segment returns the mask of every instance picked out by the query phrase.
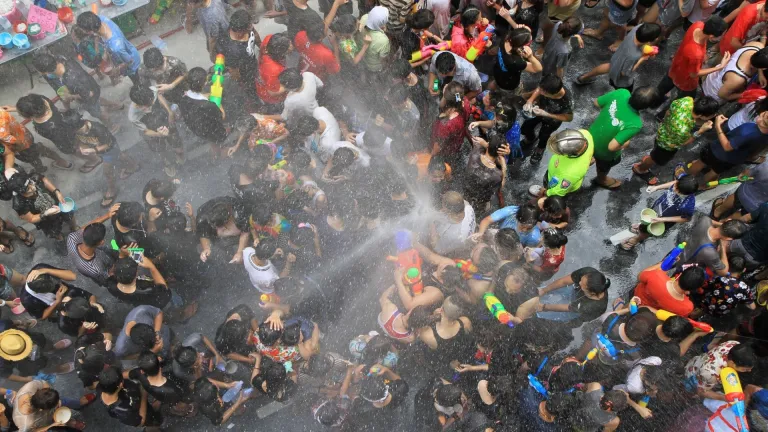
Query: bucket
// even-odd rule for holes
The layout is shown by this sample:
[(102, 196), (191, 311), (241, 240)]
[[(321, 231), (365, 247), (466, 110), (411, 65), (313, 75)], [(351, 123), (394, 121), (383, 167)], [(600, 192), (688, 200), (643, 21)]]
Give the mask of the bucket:
[(643, 210), (642, 210), (640, 214), (640, 219), (642, 223), (647, 225), (651, 223), (651, 219), (656, 217), (658, 215), (657, 214), (653, 209), (647, 208)]
[(13, 36), (13, 45), (18, 48), (21, 49), (28, 49), (30, 48), (30, 44), (29, 39), (26, 34), (17, 34)]
[(27, 31), (28, 27), (26, 22), (24, 21), (19, 21), (14, 24), (13, 28), (15, 33), (20, 34), (25, 34)]
[(57, 14), (60, 21), (65, 24), (69, 24), (73, 22), (74, 20), (74, 15), (73, 10), (69, 7), (64, 7), (58, 8)]
[(63, 202), (59, 203), (59, 207), (61, 212), (64, 213), (68, 213), (76, 210), (76, 205), (74, 200), (70, 197), (65, 197)]
[(111, 0), (100, 0), (101, 5), (104, 7), (106, 7), (113, 3), (112, 2)]
[(27, 34), (30, 40), (36, 40), (45, 39), (46, 34), (38, 23), (30, 23), (28, 29)]
[(4, 10), (0, 11), (0, 15), (6, 18), (9, 22), (13, 23), (24, 20), (24, 16), (20, 9), (17, 6), (16, 0), (11, 0), (11, 10)]
[(53, 416), (55, 422), (60, 423), (67, 423), (71, 419), (72, 415), (71, 409), (63, 406), (56, 409)]
[(122, 6), (126, 4), (128, 0), (112, 0), (112, 3), (116, 6)]
[(665, 231), (665, 223), (663, 222), (656, 222), (649, 224), (647, 227), (647, 231), (654, 236), (661, 236)]
[(9, 33), (7, 32), (3, 32), (5, 33), (0, 33), (0, 47), (4, 49), (9, 49), (13, 47), (13, 36)]

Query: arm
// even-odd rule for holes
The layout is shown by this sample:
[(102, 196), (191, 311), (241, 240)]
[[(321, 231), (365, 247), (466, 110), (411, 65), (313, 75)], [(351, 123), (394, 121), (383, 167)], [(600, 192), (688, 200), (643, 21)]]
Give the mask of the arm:
[(570, 304), (539, 304), (538, 310), (541, 312), (570, 312)]
[(743, 1), (737, 8), (727, 15), (724, 19), (726, 23), (730, 24), (735, 20), (739, 13), (743, 8), (745, 6), (749, 4), (749, 2), (747, 1)]
[(248, 398), (241, 392), (237, 400), (228, 410), (224, 412), (221, 421), (222, 424), (228, 421), (236, 411), (238, 411), (243, 404)]
[(478, 234), (482, 237), (486, 231), (494, 222), (490, 215), (483, 218), (478, 228)]
[[(70, 270), (57, 269), (51, 268), (40, 268), (42, 269), (37, 269), (37, 273), (35, 277), (39, 275), (47, 274), (66, 281), (76, 281), (76, 274)], [(28, 278), (28, 280), (35, 280), (32, 278)]]
[(539, 296), (542, 296), (550, 292), (566, 286), (573, 283), (572, 275), (568, 274), (552, 282), (545, 287), (539, 290)]
[(319, 343), (320, 333), (318, 325), (315, 322), (313, 331), (310, 339), (306, 341), (301, 342), (298, 346), (299, 352), (303, 359), (309, 359), (315, 354), (319, 351)]
[(153, 323), (153, 328), (155, 332), (159, 332), (162, 328), (163, 322), (163, 313), (164, 312), (160, 311), (159, 312), (154, 318)]
[(379, 298), (379, 304), (382, 309), (387, 306), (391, 305), (395, 305), (394, 304), (390, 299), (390, 297), (395, 290), (397, 288), (393, 285), (392, 285), (383, 292)]
[(703, 336), (707, 334), (697, 330), (695, 330), (685, 338), (679, 343), (680, 355), (682, 357), (684, 356), (696, 340)]
[(66, 293), (66, 288), (59, 288), (55, 296), (55, 301), (49, 306), (45, 309), (41, 318), (45, 320), (51, 317), (61, 303)]
[(192, 33), (194, 29), (193, 22), (194, 16), (194, 12), (195, 8), (189, 3), (188, 2), (186, 6), (185, 17), (185, 29), (187, 33)]
[(721, 145), (724, 151), (729, 152), (734, 150), (726, 134), (722, 129), (722, 125), (727, 119), (722, 115), (718, 115), (715, 122), (715, 128), (719, 144)]
[(156, 284), (163, 285), (167, 288), (167, 284), (164, 278), (154, 264), (150, 259), (145, 257), (140, 264), (141, 267), (148, 269), (150, 273), (152, 278)]
[(434, 252), (418, 242), (413, 242), (413, 246), (418, 252), (421, 257), (428, 262), (434, 265), (441, 266), (455, 266), (454, 260), (440, 255)]

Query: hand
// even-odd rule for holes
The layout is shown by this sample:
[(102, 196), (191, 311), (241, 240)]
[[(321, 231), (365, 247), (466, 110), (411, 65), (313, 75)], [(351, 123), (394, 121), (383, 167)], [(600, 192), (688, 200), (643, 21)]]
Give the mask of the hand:
[(138, 263), (138, 267), (139, 266), (146, 269), (150, 269), (155, 268), (155, 266), (153, 262), (149, 258), (145, 257), (143, 257), (143, 259)]
[(120, 207), (120, 203), (116, 203), (111, 206), (108, 214), (110, 218), (115, 216), (117, 213)]
[(251, 116), (255, 119), (261, 121), (259, 120), (264, 120), (264, 118), (262, 114), (256, 113), (251, 113)]
[(274, 18), (280, 15), (278, 11), (267, 11), (263, 16), (266, 18)]
[(639, 406), (635, 409), (638, 413), (643, 419), (647, 419), (652, 417), (653, 415), (651, 410), (646, 407)]
[(156, 87), (157, 91), (160, 93), (174, 89), (176, 87), (172, 84), (157, 84)]
[(16, 169), (13, 168), (9, 168), (4, 171), (4, 174), (6, 178), (6, 179), (10, 179), (14, 174), (18, 172)]
[(348, 143), (349, 142), (353, 144), (356, 144), (357, 135), (359, 134), (355, 133), (353, 133), (351, 132), (346, 134), (345, 139)]
[(241, 253), (237, 253), (237, 251), (235, 254), (229, 262), (231, 264), (239, 264), (243, 262), (243, 257)]
[(36, 280), (39, 276), (41, 276), (45, 274), (47, 274), (47, 269), (37, 269), (30, 271), (27, 276), (27, 282)]
[(163, 213), (159, 208), (153, 208), (148, 212), (148, 215), (149, 221), (155, 222)]
[(469, 238), (472, 242), (477, 243), (481, 241), (483, 237), (484, 233), (481, 233), (477, 232), (472, 234), (471, 234)]
[(720, 113), (715, 119), (715, 124), (718, 128), (719, 127), (729, 119)]
[(276, 313), (273, 311), (265, 321), (265, 323), (269, 323), (270, 329), (275, 330), (282, 330), (284, 327), (283, 321), (281, 320), (280, 315)]
[(368, 34), (366, 34), (363, 39), (363, 44), (365, 45), (369, 45), (372, 41), (372, 37)]
[(64, 286), (60, 286), (62, 287), (59, 287), (55, 295), (55, 296), (58, 301), (60, 301), (66, 293), (68, 289)]
[(508, 144), (506, 143), (499, 147), (498, 152), (499, 157), (504, 157), (510, 154), (512, 152), (511, 151)]
[(8, 112), (12, 112), (16, 111), (16, 110), (15, 106), (5, 105), (1, 106), (0, 105), (0, 110)]
[(231, 158), (235, 154), (238, 149), (238, 146), (232, 146), (227, 149), (227, 156)]
[(200, 254), (200, 259), (202, 262), (206, 262), (208, 258), (211, 254), (211, 250), (209, 249), (204, 249)]
[(91, 303), (91, 306), (97, 309), (100, 313), (104, 313), (104, 309), (102, 305), (98, 303)]
[(474, 370), (474, 366), (466, 364), (461, 364), (453, 370), (457, 371), (455, 372), (462, 373), (472, 371)]
[(484, 148), (487, 148), (488, 146), (488, 142), (484, 139), (480, 137), (472, 137), (472, 141), (474, 145), (475, 144), (479, 145)]
[(583, 38), (579, 35), (577, 35), (573, 36), (577, 39), (578, 45), (580, 49), (583, 49), (585, 46)]
[(525, 111), (532, 112), (534, 105), (530, 103), (526, 103), (525, 105), (524, 103), (523, 110)]
[(649, 186), (646, 188), (646, 192), (648, 193), (652, 193), (658, 190), (659, 189), (655, 186)]
[(191, 218), (194, 217), (194, 212), (193, 207), (191, 203), (187, 202), (185, 205), (185, 207), (186, 215)]
[(473, 130), (478, 127), (478, 122), (470, 122), (468, 126), (468, 130), (472, 131)]
[(55, 205), (54, 205), (43, 213), (44, 216), (49, 216), (54, 215), (60, 213), (61, 210), (60, 210), (59, 206)]
[(507, 9), (503, 7), (501, 7), (501, 8), (497, 10), (497, 16), (499, 16), (505, 19), (509, 17), (510, 17), (510, 11)]
[(104, 340), (105, 349), (106, 351), (110, 351), (112, 347), (112, 341), (107, 339), (108, 340)]
[(129, 249), (138, 247), (137, 243), (133, 242), (128, 245), (124, 245), (120, 247), (119, 252), (119, 256), (122, 258), (130, 257), (131, 253)]
[(98, 327), (97, 323), (93, 322), (83, 322), (82, 327), (87, 330), (94, 330)]
[(722, 69), (722, 68), (726, 67), (726, 66), (729, 61), (731, 57), (731, 54), (728, 52), (726, 52), (723, 56), (720, 63), (718, 64), (718, 68)]
[(549, 117), (549, 113), (545, 111), (537, 106), (534, 106), (531, 111), (535, 116), (542, 117)]
[(153, 352), (156, 353), (162, 350), (164, 346), (164, 343), (162, 337), (157, 336), (156, 338), (156, 342), (152, 349)]
[(157, 129), (157, 133), (158, 133), (162, 136), (168, 136), (169, 134), (169, 128), (166, 126), (162, 126)]
[(712, 121), (711, 120), (706, 122), (699, 128), (699, 134), (702, 134), (712, 129), (713, 127), (714, 126)]
[(96, 150), (92, 148), (81, 148), (80, 151), (81, 154), (86, 155), (91, 155), (96, 154)]
[(533, 54), (533, 52), (529, 46), (525, 46), (521, 48), (519, 48), (519, 50), (520, 56), (525, 59), (529, 59)]
[(759, 84), (761, 88), (766, 88), (764, 87), (768, 86), (768, 80), (764, 75), (764, 73), (758, 73), (759, 83)]
[(65, 198), (63, 194), (59, 191), (56, 191), (55, 195), (56, 195), (58, 202), (63, 203)]
[(289, 253), (287, 257), (287, 262), (292, 264), (296, 262), (296, 257), (293, 253)]

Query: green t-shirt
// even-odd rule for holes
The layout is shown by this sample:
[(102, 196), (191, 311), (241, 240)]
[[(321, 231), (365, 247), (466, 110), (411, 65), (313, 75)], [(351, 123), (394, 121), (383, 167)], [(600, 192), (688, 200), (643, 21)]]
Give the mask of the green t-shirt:
[[(368, 71), (377, 72), (383, 70), (383, 59), (387, 57), (390, 53), (390, 42), (386, 34), (382, 31), (375, 31), (365, 28), (364, 33), (370, 36), (372, 40), (363, 58), (363, 62)], [(362, 17), (360, 22), (362, 27), (365, 27), (368, 18), (368, 14)]]
[(641, 130), (643, 123), (638, 112), (629, 106), (630, 92), (624, 88), (607, 93), (598, 98), (597, 102), (601, 109), (600, 113), (588, 129), (594, 140), (594, 158), (606, 161), (614, 160), (620, 156), (621, 150), (614, 152), (608, 150), (609, 143), (615, 139), (621, 146), (628, 141)]
[(587, 140), (588, 144), (587, 150), (580, 156), (575, 158), (570, 158), (566, 156), (554, 154), (550, 159), (548, 165), (548, 173), (547, 196), (554, 196), (552, 195), (564, 196), (579, 189), (588, 170), (595, 148), (593, 138), (589, 131), (582, 129), (578, 131), (582, 133)]

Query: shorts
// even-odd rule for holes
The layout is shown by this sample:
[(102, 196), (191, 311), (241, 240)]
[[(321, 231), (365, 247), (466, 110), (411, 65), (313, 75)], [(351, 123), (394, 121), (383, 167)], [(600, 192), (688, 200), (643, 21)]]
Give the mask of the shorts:
[(595, 165), (598, 173), (606, 174), (610, 171), (612, 167), (618, 165), (622, 159), (620, 153), (615, 159), (611, 160), (602, 160), (595, 157)]
[(633, 18), (635, 14), (636, 8), (636, 4), (628, 10), (621, 9), (616, 6), (612, 0), (608, 0), (608, 20), (613, 24), (619, 26), (624, 26), (628, 24)]
[(617, 90), (622, 89), (626, 89), (631, 93), (633, 90), (634, 86), (634, 82), (627, 86), (620, 86), (615, 84), (612, 79), (609, 79), (609, 83), (613, 88)]
[(102, 159), (104, 163), (115, 164), (119, 157), (121, 152), (118, 146), (116, 145), (107, 151), (108, 152), (98, 154)]
[(82, 101), (81, 99), (80, 106), (81, 110), (87, 111), (91, 115), (96, 118), (100, 118), (101, 114), (100, 98), (96, 98), (91, 101)]
[(710, 146), (706, 146), (702, 150), (700, 154), (700, 158), (702, 162), (706, 164), (709, 168), (717, 174), (720, 174), (736, 166), (737, 165), (731, 163), (719, 160), (712, 152)]
[(654, 163), (660, 166), (665, 166), (673, 159), (677, 152), (677, 150), (668, 150), (664, 149), (659, 146), (658, 141), (655, 141), (654, 146), (651, 152), (650, 151), (650, 156)]
[(16, 298), (17, 296), (11, 284), (12, 278), (14, 274), (14, 270), (7, 266), (3, 266), (5, 270), (5, 275), (0, 281), (0, 299), (6, 300), (10, 300)]

